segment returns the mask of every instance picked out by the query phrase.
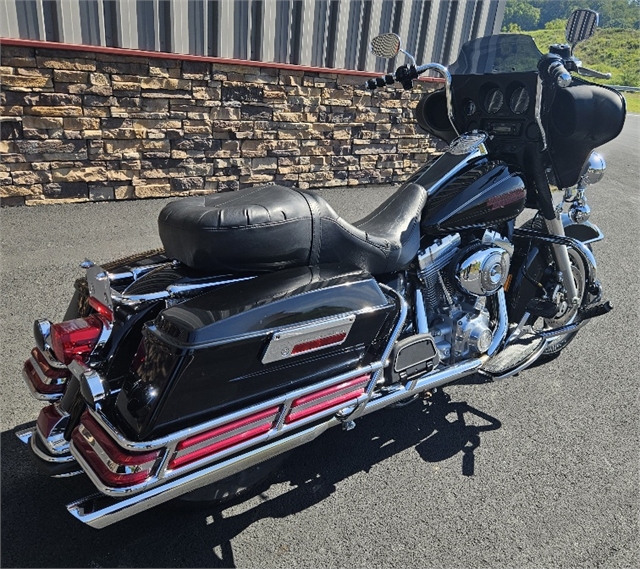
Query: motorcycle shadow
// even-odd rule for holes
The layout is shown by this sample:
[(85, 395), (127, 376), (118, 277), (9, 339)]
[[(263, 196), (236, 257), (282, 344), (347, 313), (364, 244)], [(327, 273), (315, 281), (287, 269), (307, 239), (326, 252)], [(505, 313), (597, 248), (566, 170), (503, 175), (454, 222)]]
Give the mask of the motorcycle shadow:
[(451, 459), (460, 454), (461, 475), (474, 475), (474, 452), (480, 444), (480, 433), (500, 429), (499, 420), (463, 402), (454, 402), (441, 390), (425, 403), (420, 400), (399, 408), (387, 409), (359, 420), (357, 429), (346, 433), (335, 427), (311, 443), (291, 452), (288, 459), (268, 481), (245, 496), (241, 501), (220, 507), (176, 507), (176, 502), (170, 502), (99, 531), (80, 524), (65, 511), (64, 504), (96, 491), (85, 476), (51, 480), (39, 474), (27, 456), (28, 452), (11, 431), (2, 433), (2, 566), (32, 567), (123, 567), (144, 566), (167, 567), (234, 567), (233, 540), (259, 519), (285, 518), (314, 506), (332, 495), (340, 482), (360, 472), (367, 472), (390, 457), (412, 448), (429, 464)]

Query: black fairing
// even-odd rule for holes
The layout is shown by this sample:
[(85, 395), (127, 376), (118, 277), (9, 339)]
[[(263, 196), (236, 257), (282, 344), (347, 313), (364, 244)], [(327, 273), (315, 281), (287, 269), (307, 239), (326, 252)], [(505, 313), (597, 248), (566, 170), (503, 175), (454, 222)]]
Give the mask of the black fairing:
[(551, 108), (551, 117), (549, 121), (549, 142), (552, 153), (555, 171), (559, 187), (569, 187), (577, 184), (582, 169), (592, 150), (610, 141), (619, 135), (624, 125), (626, 114), (626, 104), (623, 96), (615, 90), (574, 78), (572, 84), (564, 89), (557, 89)]
[[(398, 306), (381, 291), (375, 280), (365, 273), (337, 266), (295, 268), (259, 276), (253, 279), (221, 287), (184, 303), (166, 309), (144, 331), (145, 359), (126, 379), (117, 399), (118, 426), (131, 437), (140, 440), (153, 438), (282, 394), (289, 390), (324, 380), (366, 364), (380, 356), (390, 329), (397, 316)], [(344, 344), (269, 363), (262, 363), (264, 353), (274, 333), (289, 326), (351, 313), (357, 315)]]
[(423, 231), (428, 234), (439, 234), (463, 229), (484, 228), (513, 219), (524, 209), (526, 198), (525, 182), (520, 175), (511, 171), (506, 164), (498, 162), (486, 162), (473, 167), (441, 187), (431, 196), (423, 213), (422, 224)]

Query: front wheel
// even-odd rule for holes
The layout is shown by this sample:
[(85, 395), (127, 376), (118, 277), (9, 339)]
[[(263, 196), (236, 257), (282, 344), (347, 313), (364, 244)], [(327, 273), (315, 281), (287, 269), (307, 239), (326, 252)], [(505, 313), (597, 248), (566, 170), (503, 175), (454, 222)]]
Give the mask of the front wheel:
[[(579, 300), (577, 305), (572, 304), (564, 290), (548, 290), (552, 301), (559, 307), (557, 312), (552, 318), (538, 318), (533, 325), (534, 331), (549, 332), (577, 322), (579, 318), (579, 310), (587, 293), (586, 270), (583, 259), (575, 249), (569, 247), (567, 252), (570, 260), (572, 276)], [(553, 359), (575, 338), (578, 332), (574, 331), (559, 336), (548, 342), (541, 357), (547, 359)], [(540, 218), (536, 217), (523, 225), (523, 228), (539, 231), (544, 231), (544, 225)], [(555, 268), (555, 259), (550, 250), (547, 259), (550, 268)]]
[[(583, 260), (575, 249), (568, 248), (568, 252), (574, 284), (577, 292), (577, 296), (580, 300), (578, 304), (572, 304), (568, 298), (564, 290), (555, 291), (552, 299), (558, 307), (558, 312), (551, 318), (539, 318), (534, 324), (534, 329), (539, 331), (550, 332), (556, 329), (578, 322), (580, 307), (583, 303), (586, 292), (586, 272)], [(554, 358), (574, 339), (578, 332), (574, 331), (559, 336), (548, 342), (543, 352), (543, 356)]]

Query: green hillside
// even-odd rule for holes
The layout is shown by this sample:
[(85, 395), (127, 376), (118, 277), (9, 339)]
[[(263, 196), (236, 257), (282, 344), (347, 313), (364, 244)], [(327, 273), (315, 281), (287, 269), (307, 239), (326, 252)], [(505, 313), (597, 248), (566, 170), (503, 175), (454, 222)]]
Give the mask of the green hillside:
[[(631, 29), (603, 28), (598, 30), (594, 36), (576, 47), (575, 56), (582, 61), (584, 66), (603, 72), (610, 72), (612, 76), (611, 80), (601, 82), (605, 84), (622, 85), (640, 87), (640, 31)], [(541, 51), (546, 54), (551, 43), (564, 43), (564, 29), (544, 29), (524, 33), (531, 35)]]

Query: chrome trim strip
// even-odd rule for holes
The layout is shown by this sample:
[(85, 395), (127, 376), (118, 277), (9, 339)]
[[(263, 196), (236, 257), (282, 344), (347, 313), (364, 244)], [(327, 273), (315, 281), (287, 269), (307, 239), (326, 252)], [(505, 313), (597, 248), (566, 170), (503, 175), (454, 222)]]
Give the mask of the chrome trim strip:
[[(304, 355), (319, 350), (341, 345), (345, 342), (356, 319), (356, 314), (346, 314), (309, 321), (301, 325), (290, 326), (274, 331), (265, 351), (261, 361), (265, 364)], [(329, 344), (296, 353), (292, 353), (295, 347), (306, 342), (328, 338), (337, 334), (345, 334), (342, 339)]]
[(541, 116), (542, 104), (543, 88), (543, 84), (541, 79), (538, 74), (537, 81), (536, 89), (535, 108), (535, 119), (542, 137), (543, 144), (542, 151), (547, 150), (547, 142), (546, 133), (542, 124)]

